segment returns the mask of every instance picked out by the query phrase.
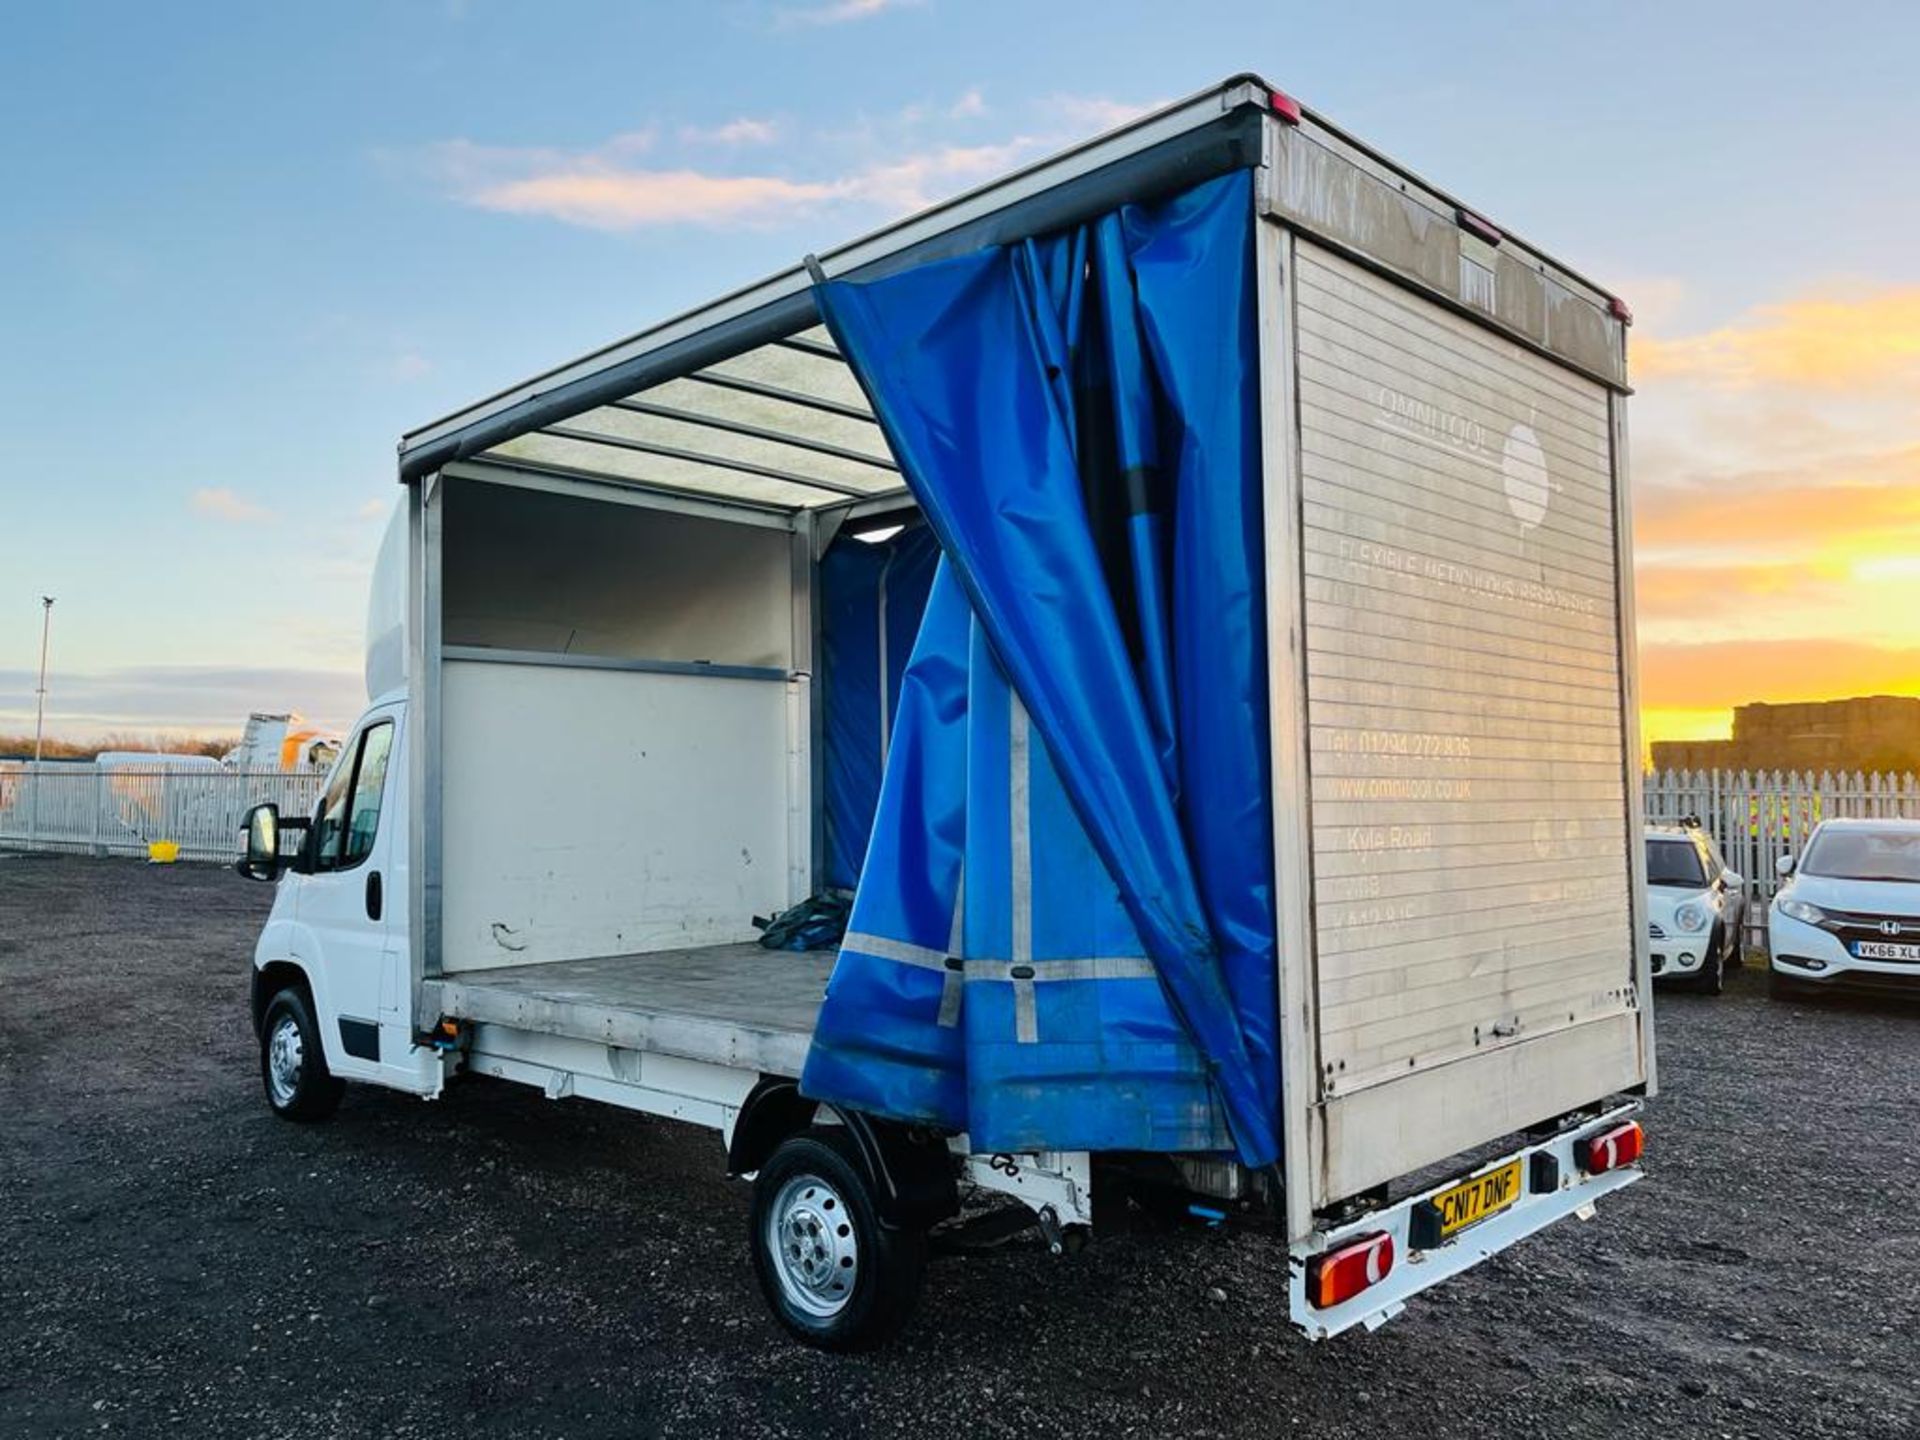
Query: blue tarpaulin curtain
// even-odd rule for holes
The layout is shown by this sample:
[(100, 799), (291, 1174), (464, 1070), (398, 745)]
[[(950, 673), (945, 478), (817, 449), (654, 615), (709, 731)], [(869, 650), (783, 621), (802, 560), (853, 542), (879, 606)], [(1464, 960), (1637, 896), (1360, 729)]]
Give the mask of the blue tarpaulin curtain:
[(917, 268), (871, 283), (827, 282), (815, 294), (835, 339), (868, 392), (943, 555), (901, 690), (871, 846), (801, 1084), (810, 1096), (893, 1117), (967, 1131), (976, 1149), (1233, 1149), (1249, 1165), (1278, 1158), (1275, 963), (1259, 515), (1258, 392), (1250, 175), (1240, 171), (1158, 204), (1129, 206), (1074, 230)]
[(921, 621), (939, 549), (926, 527), (913, 526), (875, 544), (847, 534), (835, 539), (820, 560), (820, 574), (826, 852), (823, 879), (830, 887), (854, 888), (873, 823), (902, 675)]

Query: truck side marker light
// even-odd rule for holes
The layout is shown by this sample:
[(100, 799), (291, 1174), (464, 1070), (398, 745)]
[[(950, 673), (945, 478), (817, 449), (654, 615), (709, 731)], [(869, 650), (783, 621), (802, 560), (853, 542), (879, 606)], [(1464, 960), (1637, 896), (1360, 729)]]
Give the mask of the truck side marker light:
[(1582, 1167), (1588, 1174), (1597, 1175), (1638, 1161), (1644, 1152), (1644, 1134), (1638, 1122), (1630, 1121), (1582, 1142), (1576, 1149)]
[(1456, 208), (1456, 218), (1458, 225), (1490, 246), (1499, 246), (1504, 238), (1503, 233), (1489, 221), (1473, 212), (1462, 208)]
[(1391, 1272), (1395, 1257), (1392, 1237), (1383, 1231), (1352, 1240), (1309, 1260), (1306, 1273), (1307, 1296), (1314, 1307), (1324, 1309), (1341, 1304), (1381, 1281)]

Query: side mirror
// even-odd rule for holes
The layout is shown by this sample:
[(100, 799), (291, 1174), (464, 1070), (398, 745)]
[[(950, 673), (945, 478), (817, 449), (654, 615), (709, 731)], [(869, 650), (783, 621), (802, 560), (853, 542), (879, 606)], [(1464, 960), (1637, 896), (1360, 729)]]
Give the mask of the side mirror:
[(1790, 855), (1783, 855), (1777, 859), (1775, 865), (1776, 871), (1781, 878), (1787, 878), (1792, 874), (1795, 867), (1794, 857)]
[(251, 807), (245, 818), (245, 854), (235, 867), (238, 873), (250, 879), (261, 881), (276, 881), (286, 865), (280, 854), (280, 822), (277, 804), (269, 802)]

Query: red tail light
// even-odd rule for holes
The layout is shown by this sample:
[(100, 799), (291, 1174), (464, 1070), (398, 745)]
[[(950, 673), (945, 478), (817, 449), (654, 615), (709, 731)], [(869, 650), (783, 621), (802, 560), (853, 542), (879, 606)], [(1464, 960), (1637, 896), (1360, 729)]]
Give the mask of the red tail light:
[(1578, 1148), (1582, 1167), (1588, 1174), (1600, 1174), (1637, 1161), (1644, 1152), (1644, 1134), (1638, 1122), (1628, 1122), (1587, 1140)]
[(1311, 1259), (1306, 1272), (1308, 1298), (1315, 1307), (1325, 1309), (1347, 1301), (1386, 1277), (1394, 1263), (1394, 1246), (1391, 1236), (1383, 1232), (1355, 1239)]

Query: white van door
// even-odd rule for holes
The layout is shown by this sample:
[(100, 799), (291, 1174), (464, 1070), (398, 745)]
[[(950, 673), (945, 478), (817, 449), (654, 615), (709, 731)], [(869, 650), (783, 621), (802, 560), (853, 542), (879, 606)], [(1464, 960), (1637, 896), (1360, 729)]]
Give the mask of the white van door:
[(394, 990), (384, 971), (397, 961), (390, 937), (395, 907), (406, 901), (388, 873), (397, 825), (381, 823), (383, 812), (402, 781), (402, 767), (392, 763), (398, 750), (401, 715), (398, 706), (371, 710), (342, 752), (315, 818), (309, 873), (302, 877), (297, 909), (299, 927), (318, 952), (320, 1017), (328, 1065), (344, 1078), (377, 1078), (382, 1064), (403, 1061), (402, 1054), (386, 1055), (381, 1032), (383, 989)]

